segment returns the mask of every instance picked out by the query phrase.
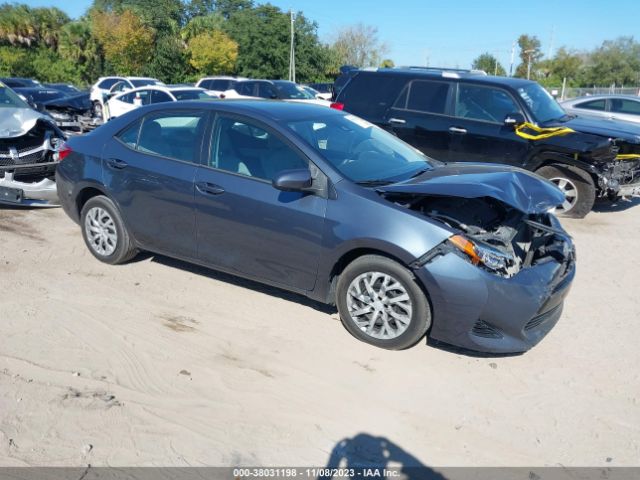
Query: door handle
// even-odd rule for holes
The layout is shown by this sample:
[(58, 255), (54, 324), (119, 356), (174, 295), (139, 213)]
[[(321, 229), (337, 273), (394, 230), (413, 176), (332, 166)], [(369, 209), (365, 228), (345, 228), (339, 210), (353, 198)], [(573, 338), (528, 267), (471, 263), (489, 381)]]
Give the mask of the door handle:
[(449, 128), (450, 133), (465, 134), (467, 133), (467, 130), (463, 128), (453, 126)]
[(406, 124), (406, 120), (397, 118), (389, 118), (389, 123), (394, 124)]
[(224, 188), (212, 183), (206, 182), (196, 182), (196, 189), (201, 193), (207, 195), (217, 195), (221, 194), (225, 192)]
[(106, 160), (107, 167), (108, 166), (113, 169), (117, 169), (117, 170), (126, 168), (129, 165), (124, 161), (119, 159), (111, 158), (110, 158)]

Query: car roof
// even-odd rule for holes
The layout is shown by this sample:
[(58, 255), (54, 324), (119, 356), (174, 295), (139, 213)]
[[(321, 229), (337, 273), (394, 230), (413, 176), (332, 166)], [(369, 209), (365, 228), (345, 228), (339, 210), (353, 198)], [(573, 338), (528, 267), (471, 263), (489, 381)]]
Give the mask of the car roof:
[(137, 92), (143, 90), (156, 90), (165, 92), (184, 91), (201, 91), (203, 92), (207, 90), (200, 87), (182, 86), (177, 86), (155, 85), (148, 85), (124, 91), (120, 94), (125, 94), (133, 92)]
[(156, 104), (143, 107), (146, 111), (161, 110), (165, 108), (170, 109), (177, 109), (184, 108), (187, 103), (190, 108), (203, 109), (215, 109), (222, 112), (242, 114), (257, 117), (278, 122), (311, 119), (333, 115), (340, 116), (346, 114), (338, 110), (315, 104), (295, 102), (288, 102), (277, 100), (253, 99), (232, 99), (218, 100), (214, 99), (210, 101), (191, 100), (184, 102), (177, 102)]
[(527, 85), (536, 84), (535, 81), (512, 77), (492, 76), (471, 71), (462, 71), (456, 70), (403, 67), (399, 68), (394, 68), (371, 70), (362, 70), (354, 71), (353, 74), (358, 74), (362, 73), (378, 75), (403, 76), (414, 78), (419, 78), (421, 77), (436, 80), (441, 80), (462, 79), (476, 83), (491, 84), (497, 84), (514, 88)]
[(640, 102), (640, 97), (634, 95), (616, 94), (600, 94), (598, 95), (591, 95), (578, 97), (566, 100), (563, 103), (567, 104), (585, 101), (607, 99), (626, 99)]

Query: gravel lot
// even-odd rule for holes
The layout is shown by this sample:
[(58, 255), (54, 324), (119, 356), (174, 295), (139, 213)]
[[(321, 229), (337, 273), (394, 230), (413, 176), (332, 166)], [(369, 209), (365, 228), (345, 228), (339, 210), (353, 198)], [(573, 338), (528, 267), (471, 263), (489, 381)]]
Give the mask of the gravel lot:
[(161, 257), (143, 256), (128, 265), (114, 267), (101, 264), (87, 252), (78, 228), (59, 209), (37, 210), (0, 209), (0, 466), (38, 465), (327, 465), (331, 456), (350, 459), (376, 459), (385, 440), (393, 461), (437, 466), (504, 465), (630, 466), (640, 464), (640, 295), (640, 200), (611, 207), (602, 205), (584, 220), (563, 221), (578, 245), (578, 274), (562, 319), (546, 339), (526, 355), (505, 357), (476, 357), (421, 344), (405, 352), (386, 352), (358, 342), (343, 329), (335, 312), (294, 295)]

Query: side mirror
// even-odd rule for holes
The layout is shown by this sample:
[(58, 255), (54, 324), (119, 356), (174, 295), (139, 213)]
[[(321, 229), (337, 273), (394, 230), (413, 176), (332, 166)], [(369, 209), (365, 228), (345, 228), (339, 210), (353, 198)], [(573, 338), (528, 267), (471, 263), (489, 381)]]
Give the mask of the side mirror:
[(310, 170), (306, 168), (305, 169), (285, 170), (277, 174), (275, 178), (273, 179), (272, 184), (274, 188), (282, 191), (297, 192), (304, 191), (312, 187), (313, 181)]
[(522, 124), (526, 121), (523, 114), (519, 112), (514, 112), (516, 113), (511, 113), (506, 115), (504, 121), (504, 125), (514, 127)]

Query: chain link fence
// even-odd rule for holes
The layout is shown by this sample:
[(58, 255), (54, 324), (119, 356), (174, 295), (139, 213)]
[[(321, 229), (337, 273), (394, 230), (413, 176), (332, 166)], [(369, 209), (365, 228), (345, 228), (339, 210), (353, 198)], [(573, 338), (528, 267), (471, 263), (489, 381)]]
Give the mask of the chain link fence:
[(576, 88), (572, 87), (568, 87), (563, 90), (561, 86), (548, 88), (549, 92), (560, 101), (578, 97), (595, 95), (618, 94), (640, 96), (640, 87), (618, 87), (614, 86), (606, 87)]

